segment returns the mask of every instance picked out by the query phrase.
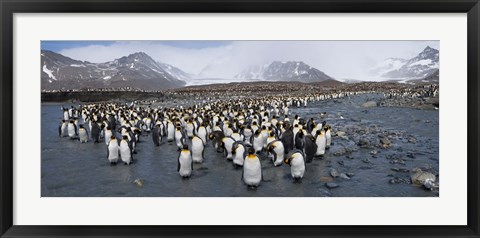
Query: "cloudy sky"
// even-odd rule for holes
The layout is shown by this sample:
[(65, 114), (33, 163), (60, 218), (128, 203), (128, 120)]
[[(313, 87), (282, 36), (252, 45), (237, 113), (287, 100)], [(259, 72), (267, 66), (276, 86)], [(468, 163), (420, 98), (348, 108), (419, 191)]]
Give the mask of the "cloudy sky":
[(415, 56), (428, 46), (439, 50), (439, 41), (42, 41), (41, 48), (59, 53), (74, 59), (88, 61), (97, 63), (110, 61), (135, 52), (145, 52), (156, 60), (173, 65), (191, 74), (201, 75), (197, 77), (230, 78), (249, 66), (259, 64), (266, 64), (275, 60), (282, 61), (302, 61), (311, 66), (316, 68), (337, 79), (354, 79), (367, 80), (372, 77), (368, 75), (368, 71), (386, 58), (391, 57), (410, 59)]

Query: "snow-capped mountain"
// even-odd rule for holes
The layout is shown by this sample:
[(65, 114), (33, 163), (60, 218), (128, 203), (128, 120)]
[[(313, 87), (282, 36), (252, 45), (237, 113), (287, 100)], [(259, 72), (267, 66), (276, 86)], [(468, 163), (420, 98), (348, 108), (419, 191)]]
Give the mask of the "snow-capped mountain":
[(392, 58), (388, 58), (383, 61), (382, 61), (377, 64), (372, 68), (368, 72), (370, 76), (380, 76), (385, 74), (391, 71), (400, 69), (400, 68), (409, 60), (400, 58), (396, 58), (390, 57)]
[(181, 74), (189, 75), (176, 68), (166, 64), (159, 63), (143, 52), (134, 53), (106, 63), (93, 63), (71, 59), (55, 52), (42, 50), (41, 53), (41, 71), (42, 89), (48, 90), (57, 89), (103, 88), (111, 88), (128, 87), (153, 90), (185, 86), (185, 82), (177, 78)]
[(234, 77), (237, 79), (255, 79), (273, 81), (297, 81), (309, 83), (312, 82), (319, 82), (331, 79), (334, 79), (321, 71), (308, 65), (301, 61), (288, 61), (286, 62), (274, 61), (268, 65), (255, 66), (251, 66), (241, 72)]
[(169, 64), (158, 62), (157, 62), (160, 67), (169, 74), (175, 78), (186, 82), (192, 79), (193, 77), (191, 74), (187, 73), (180, 69), (176, 67)]
[(416, 79), (425, 78), (439, 69), (439, 50), (427, 46), (423, 51), (416, 56), (408, 60), (400, 67), (381, 74), (382, 78), (401, 79)]

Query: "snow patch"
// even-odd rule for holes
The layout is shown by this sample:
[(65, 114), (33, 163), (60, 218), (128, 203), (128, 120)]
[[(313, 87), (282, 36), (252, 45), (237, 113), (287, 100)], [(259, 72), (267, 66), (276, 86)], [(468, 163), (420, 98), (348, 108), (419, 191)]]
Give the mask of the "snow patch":
[(85, 65), (77, 64), (72, 64), (69, 66), (74, 67), (87, 67)]
[(423, 59), (425, 60), (421, 60), (413, 63), (409, 66), (420, 65), (424, 65), (426, 66), (432, 64), (432, 60), (430, 59)]
[(112, 78), (111, 76), (107, 76), (103, 77), (104, 80), (108, 80)]
[(49, 74), (49, 78), (51, 78), (55, 80), (57, 80), (55, 76), (53, 75), (52, 71), (47, 68), (45, 64), (44, 64), (42, 69), (44, 73), (45, 72), (48, 76)]

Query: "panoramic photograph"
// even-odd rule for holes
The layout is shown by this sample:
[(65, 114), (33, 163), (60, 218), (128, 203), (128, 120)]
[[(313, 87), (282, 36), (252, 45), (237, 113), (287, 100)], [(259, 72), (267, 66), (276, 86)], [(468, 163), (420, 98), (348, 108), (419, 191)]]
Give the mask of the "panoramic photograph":
[(50, 41), (40, 41), (41, 94), (41, 197), (440, 197), (439, 154), (439, 41), (236, 41), (232, 40), (112, 41)]

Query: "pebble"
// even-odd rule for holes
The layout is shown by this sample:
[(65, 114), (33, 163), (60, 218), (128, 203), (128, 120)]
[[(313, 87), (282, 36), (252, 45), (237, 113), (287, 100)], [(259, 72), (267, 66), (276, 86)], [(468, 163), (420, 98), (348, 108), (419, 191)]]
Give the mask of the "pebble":
[(350, 177), (350, 178), (354, 176), (355, 176), (355, 174), (350, 172), (346, 173), (346, 175)]
[(342, 137), (346, 135), (347, 134), (343, 131), (338, 131), (336, 134), (337, 136)]
[(137, 178), (138, 179), (135, 179), (133, 183), (137, 186), (139, 187), (143, 187), (144, 183), (145, 182), (141, 179)]
[(340, 186), (336, 183), (331, 182), (327, 182), (326, 184), (325, 182), (325, 186), (330, 189), (336, 188)]
[(336, 169), (332, 168), (330, 170), (330, 175), (334, 178), (338, 177), (340, 175), (338, 171)]
[(430, 180), (435, 183), (436, 177), (434, 174), (427, 172), (423, 171), (419, 168), (415, 168), (412, 170), (413, 174), (411, 175), (411, 179), (412, 183), (419, 185), (422, 185), (426, 182), (424, 181)]
[(345, 174), (346, 173), (341, 173), (339, 177), (347, 180), (350, 180), (350, 177)]

